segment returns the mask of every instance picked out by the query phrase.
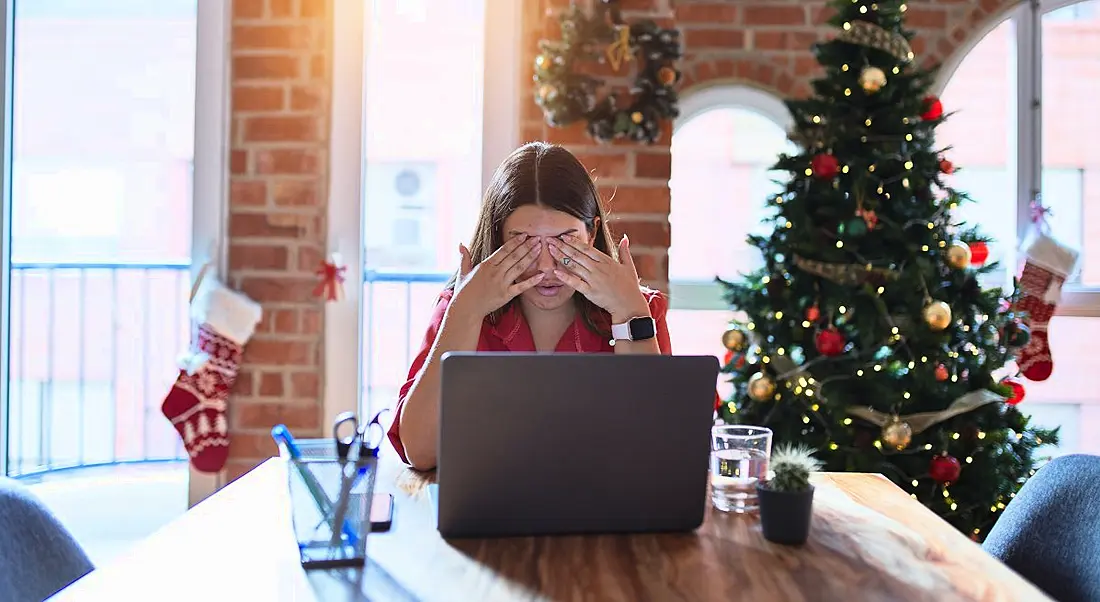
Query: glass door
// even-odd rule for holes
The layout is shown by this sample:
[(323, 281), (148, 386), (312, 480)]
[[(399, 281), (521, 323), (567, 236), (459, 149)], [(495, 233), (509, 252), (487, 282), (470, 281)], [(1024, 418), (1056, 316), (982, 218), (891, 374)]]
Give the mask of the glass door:
[(175, 431), (158, 409), (176, 374), (176, 357), (188, 344), (187, 299), (190, 283), (196, 91), (197, 14), (199, 0), (8, 0), (5, 4), (13, 37), (5, 54), (12, 69), (4, 84), (10, 99), (10, 128), (5, 128), (5, 198), (4, 300), (5, 474), (19, 476), (69, 468), (129, 462), (177, 461), (186, 457)]

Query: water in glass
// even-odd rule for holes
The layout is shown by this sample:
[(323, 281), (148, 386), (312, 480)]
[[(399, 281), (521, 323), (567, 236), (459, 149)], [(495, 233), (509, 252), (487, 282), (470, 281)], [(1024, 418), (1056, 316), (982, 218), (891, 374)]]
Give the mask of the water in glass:
[(756, 488), (757, 483), (766, 478), (770, 453), (771, 431), (761, 427), (736, 427), (722, 426), (715, 428), (712, 438), (712, 449), (710, 464), (711, 499), (715, 507), (721, 511), (742, 513), (754, 510), (758, 507)]

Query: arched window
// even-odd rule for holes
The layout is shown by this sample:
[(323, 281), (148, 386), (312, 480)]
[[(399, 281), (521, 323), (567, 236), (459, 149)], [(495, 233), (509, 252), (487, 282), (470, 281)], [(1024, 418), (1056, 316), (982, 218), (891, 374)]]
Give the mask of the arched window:
[(1100, 134), (1100, 126), (1094, 118), (1096, 98), (1100, 95), (1100, 0), (1071, 2), (1046, 0), (1035, 5), (1023, 3), (941, 72), (945, 110), (956, 113), (938, 130), (937, 140), (958, 170), (951, 178), (952, 184), (976, 201), (959, 209), (958, 217), (977, 224), (998, 240), (990, 245), (991, 258), (1002, 261), (1002, 269), (986, 281), (988, 287), (1006, 282), (1018, 271), (1020, 243), (1030, 230), (1030, 202), (1038, 195), (1052, 212), (1048, 219), (1051, 235), (1082, 252), (1077, 275), (1066, 286), (1058, 310), (1048, 329), (1055, 369), (1050, 379), (1042, 382), (1024, 381), (1030, 413), (1042, 424), (1063, 425), (1060, 452), (1100, 452), (1100, 397), (1083, 377), (1100, 359), (1093, 349), (1100, 336), (1100, 201), (1100, 154), (1094, 142)]
[(731, 315), (714, 277), (732, 279), (763, 264), (758, 250), (745, 242), (749, 233), (766, 233), (764, 200), (782, 189), (773, 179), (779, 174), (770, 171), (780, 153), (793, 151), (795, 146), (786, 139), (790, 116), (780, 98), (746, 86), (713, 87), (684, 97), (681, 116), (676, 122), (670, 150), (672, 155), (669, 272), (672, 306), (669, 317), (673, 346), (677, 354), (723, 354), (720, 337)]

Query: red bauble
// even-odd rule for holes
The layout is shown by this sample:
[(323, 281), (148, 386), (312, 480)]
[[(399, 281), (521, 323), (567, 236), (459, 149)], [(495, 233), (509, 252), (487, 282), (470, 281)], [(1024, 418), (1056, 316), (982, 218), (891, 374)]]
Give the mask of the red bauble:
[(939, 364), (935, 369), (935, 377), (937, 381), (945, 381), (949, 378), (949, 374), (947, 368), (943, 364)]
[(1022, 402), (1026, 394), (1026, 392), (1022, 384), (1012, 379), (1005, 379), (1001, 383), (1011, 388), (1012, 390), (1011, 394), (1005, 401), (1006, 404), (1014, 406)]
[(817, 321), (820, 317), (820, 309), (815, 305), (810, 307), (806, 310), (805, 319), (808, 321), (813, 322)]
[(932, 121), (940, 119), (943, 115), (943, 107), (941, 102), (936, 96), (928, 96), (923, 100), (924, 110), (921, 116), (924, 121)]
[(836, 356), (843, 353), (846, 341), (843, 335), (834, 328), (829, 328), (819, 332), (816, 336), (815, 341), (815, 346), (819, 353), (826, 356)]
[(955, 482), (960, 476), (962, 467), (958, 459), (945, 453), (932, 459), (929, 466), (929, 476), (938, 483), (945, 484), (950, 484)]
[(977, 241), (969, 244), (969, 247), (971, 251), (971, 265), (979, 266), (985, 263), (989, 256), (989, 250), (988, 245), (984, 242)]
[(811, 160), (811, 167), (814, 177), (821, 179), (828, 180), (837, 176), (839, 172), (839, 163), (836, 157), (830, 154), (817, 154)]
[(948, 175), (953, 174), (955, 170), (954, 166), (952, 162), (946, 159), (940, 159), (939, 165), (940, 171)]

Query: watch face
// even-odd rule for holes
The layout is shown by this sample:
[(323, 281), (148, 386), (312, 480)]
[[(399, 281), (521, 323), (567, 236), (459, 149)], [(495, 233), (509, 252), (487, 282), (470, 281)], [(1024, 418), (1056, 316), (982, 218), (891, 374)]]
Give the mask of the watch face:
[(651, 318), (635, 318), (628, 323), (631, 335), (631, 339), (636, 341), (649, 339), (655, 337), (655, 321)]

